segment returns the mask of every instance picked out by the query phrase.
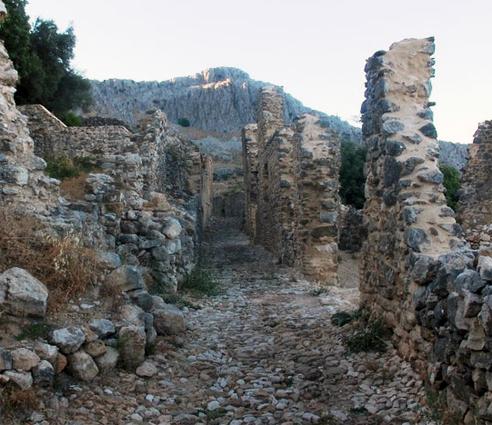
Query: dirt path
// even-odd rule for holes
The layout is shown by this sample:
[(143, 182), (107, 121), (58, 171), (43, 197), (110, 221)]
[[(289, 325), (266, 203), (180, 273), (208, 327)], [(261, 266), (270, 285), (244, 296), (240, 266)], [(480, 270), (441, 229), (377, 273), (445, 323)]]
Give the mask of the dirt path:
[[(66, 385), (63, 396), (52, 397), (44, 410), (46, 424), (216, 424), (238, 425), (243, 424), (429, 424), (433, 422), (418, 419), (422, 409), (418, 402), (422, 395), (421, 382), (408, 365), (400, 360), (392, 350), (384, 354), (348, 354), (343, 343), (345, 330), (330, 324), (331, 313), (341, 308), (355, 308), (356, 288), (338, 289), (319, 295), (308, 282), (296, 277), (294, 271), (277, 266), (263, 249), (249, 245), (247, 238), (224, 221), (215, 225), (208, 250), (211, 267), (221, 284), (224, 294), (201, 301), (203, 309), (186, 311), (189, 330), (184, 337), (171, 340), (160, 339), (155, 354), (149, 358), (157, 367), (158, 373), (150, 379), (119, 371), (112, 376), (101, 377), (90, 384)], [(58, 420), (48, 416), (58, 408)], [(353, 272), (353, 265), (348, 264), (346, 269)]]

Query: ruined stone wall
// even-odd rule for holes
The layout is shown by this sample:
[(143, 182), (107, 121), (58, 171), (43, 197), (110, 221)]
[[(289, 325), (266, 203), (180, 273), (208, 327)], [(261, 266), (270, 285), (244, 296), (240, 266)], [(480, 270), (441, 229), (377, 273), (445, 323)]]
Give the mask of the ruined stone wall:
[[(211, 186), (212, 171), (210, 159), (200, 153), (195, 146), (179, 137), (169, 126), (166, 116), (160, 110), (147, 113), (140, 122), (136, 133), (132, 134), (125, 127), (111, 126), (85, 127), (66, 127), (41, 105), (30, 105), (21, 109), (29, 118), (29, 126), (36, 143), (41, 143), (40, 151), (50, 159), (64, 157), (89, 161), (94, 166), (94, 172), (88, 175), (84, 198), (79, 200), (70, 199), (70, 207), (77, 210), (95, 211), (110, 237), (111, 245), (126, 263), (138, 266), (166, 290), (175, 291), (179, 281), (193, 266), (197, 247), (210, 215), (212, 191)], [(170, 227), (174, 229), (166, 234), (165, 229)]]
[(477, 247), (482, 243), (490, 243), (492, 238), (492, 174), (491, 170), (492, 162), (492, 121), (485, 121), (479, 125), (479, 127), (474, 136), (474, 141), (469, 147), (469, 161), (464, 171), (462, 179), (462, 186), (460, 192), (458, 215), (459, 220), (466, 232), (466, 237), (473, 245)]
[(363, 211), (355, 208), (352, 206), (348, 206), (342, 205), (341, 207), (339, 225), (339, 249), (343, 251), (348, 251), (353, 253), (358, 252), (362, 249), (363, 244), (367, 237), (367, 231), (363, 217)]
[(414, 362), (435, 390), (444, 390), (449, 410), (458, 423), (486, 423), (490, 418), (492, 387), (487, 379), (492, 361), (492, 354), (488, 342), (492, 333), (491, 321), (492, 313), (489, 287), (492, 283), (492, 260), (490, 251), (477, 252), (470, 249), (461, 237), (460, 227), (456, 224), (453, 211), (446, 205), (442, 184), (442, 176), (437, 165), (437, 135), (432, 120), (429, 98), (431, 89), (430, 80), (433, 76), (433, 60), (434, 44), (431, 38), (419, 40), (411, 39), (393, 44), (387, 52), (378, 52), (368, 60), (366, 67), (367, 82), (366, 99), (362, 107), (364, 140), (368, 148), (365, 216), (367, 221), (369, 237), (364, 246), (361, 270), (362, 304), (383, 317), (394, 333), (394, 341), (402, 355)]
[(321, 120), (317, 117), (309, 115), (304, 115), (296, 121), (296, 132), (294, 137), (295, 151), (294, 161), (297, 167), (294, 175), (297, 180), (297, 189), (299, 200), (299, 215), (297, 229), (297, 237), (302, 257), (303, 270), (309, 276), (316, 280), (330, 284), (337, 284), (338, 228), (338, 220), (340, 204), (339, 191), (340, 141), (336, 134)]
[[(246, 229), (255, 241), (276, 254), (282, 263), (300, 267), (311, 279), (328, 284), (336, 283), (339, 196), (338, 198), (338, 179), (340, 159), (339, 139), (317, 116), (305, 115), (297, 119), (292, 126), (283, 127), (282, 95), (268, 88), (260, 93), (257, 130), (251, 125), (243, 130), (243, 162), (245, 166), (246, 208)], [(254, 212), (256, 216), (253, 223)]]
[(242, 150), (245, 190), (245, 230), (252, 240), (256, 240), (256, 219), (258, 199), (258, 149), (257, 134), (258, 128), (256, 124), (250, 124), (242, 129)]
[[(166, 304), (160, 296), (150, 294), (152, 290), (159, 293), (175, 291), (178, 282), (195, 264), (199, 233), (205, 225), (210, 209), (212, 167), (209, 159), (203, 156), (188, 142), (180, 140), (168, 130), (165, 116), (157, 111), (148, 118), (141, 133), (132, 134), (122, 126), (68, 128), (45, 109), (37, 105), (22, 108), (29, 120), (16, 107), (13, 96), (17, 77), (4, 46), (0, 40), (0, 207), (8, 206), (15, 217), (18, 211), (44, 224), (43, 231), (36, 231), (31, 235), (33, 242), (48, 237), (51, 242), (69, 234), (77, 244), (73, 249), (91, 248), (91, 267), (101, 270), (96, 282), (86, 282), (91, 289), (70, 299), (70, 314), (62, 314), (50, 335), (31, 341), (15, 341), (12, 337), (18, 324), (29, 327), (31, 318), (53, 320), (47, 316), (47, 304), (52, 295), (47, 287), (25, 270), (14, 266), (0, 273), (0, 310), (2, 314), (0, 350), (0, 399), (4, 396), (7, 387), (27, 389), (34, 385), (53, 386), (55, 375), (66, 372), (83, 381), (91, 381), (101, 372), (109, 372), (119, 364), (133, 371), (144, 362), (145, 356), (155, 344), (157, 335), (178, 335), (186, 330), (183, 315), (178, 308)], [(61, 156), (89, 159), (95, 168), (92, 173), (74, 178), (77, 193), (69, 192), (63, 182), (47, 177), (44, 173), (46, 162), (34, 154), (36, 143), (39, 152), (51, 159)], [(183, 155), (191, 153), (186, 159), (172, 162), (167, 155), (170, 146), (178, 146)], [(64, 263), (66, 254), (62, 238), (56, 262)], [(29, 364), (19, 368), (21, 358), (28, 359)], [(168, 178), (176, 175), (185, 176), (176, 182)], [(88, 323), (86, 309), (95, 320)], [(27, 255), (13, 243), (20, 255)], [(0, 1), (0, 16), (4, 4)]]
[(43, 172), (46, 166), (46, 162), (34, 154), (34, 144), (27, 129), (25, 117), (17, 110), (14, 100), (15, 87), (18, 80), (18, 75), (1, 40), (0, 42), (0, 115), (1, 119), (0, 134), (0, 204), (5, 205), (14, 203), (24, 209), (35, 210), (40, 214), (45, 213), (53, 206), (57, 195), (57, 182), (45, 176)]

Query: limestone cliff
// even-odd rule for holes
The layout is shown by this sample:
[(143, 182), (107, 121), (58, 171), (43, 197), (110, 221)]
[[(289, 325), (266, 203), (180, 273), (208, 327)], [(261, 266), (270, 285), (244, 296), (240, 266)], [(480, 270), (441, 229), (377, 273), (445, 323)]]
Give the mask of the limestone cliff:
[[(161, 82), (139, 82), (113, 79), (102, 81), (93, 81), (92, 85), (94, 101), (93, 114), (105, 117), (117, 118), (133, 125), (138, 121), (138, 117), (147, 110), (158, 108), (166, 113), (170, 121), (176, 123), (179, 118), (187, 118), (190, 122), (191, 126), (212, 133), (238, 135), (244, 126), (255, 121), (258, 93), (262, 88), (271, 84), (251, 79), (247, 73), (236, 68), (220, 67), (205, 70), (192, 76), (176, 78)], [(284, 93), (285, 103), (284, 118), (286, 122), (292, 122), (295, 117), (305, 113), (315, 112), (290, 95)], [(354, 141), (360, 141), (360, 130), (335, 116), (329, 116), (330, 127)]]

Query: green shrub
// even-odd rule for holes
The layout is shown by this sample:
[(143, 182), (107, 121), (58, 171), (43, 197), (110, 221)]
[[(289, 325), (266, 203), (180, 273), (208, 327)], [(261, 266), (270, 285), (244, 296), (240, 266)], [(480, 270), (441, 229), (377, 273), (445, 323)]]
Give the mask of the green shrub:
[(200, 267), (200, 266), (196, 266), (190, 273), (186, 275), (184, 279), (180, 285), (180, 290), (190, 292), (195, 294), (210, 295), (218, 295), (219, 292), (218, 283), (211, 272)]
[(343, 326), (353, 321), (354, 319), (353, 315), (348, 312), (342, 311), (334, 314), (331, 318), (331, 323), (337, 326)]
[(67, 126), (72, 127), (82, 126), (83, 122), (82, 123), (82, 118), (78, 116), (72, 112), (67, 112), (61, 116), (62, 121), (67, 125)]
[(16, 340), (20, 341), (28, 339), (29, 340), (34, 340), (39, 338), (43, 339), (47, 339), (50, 333), (54, 328), (53, 326), (47, 323), (43, 322), (38, 322), (30, 324), (23, 328), (20, 334), (16, 336)]
[(364, 168), (366, 157), (366, 148), (362, 146), (349, 141), (342, 141), (341, 146), (340, 190), (340, 194), (342, 201), (345, 205), (351, 205), (358, 209), (363, 208), (365, 200), (365, 183), (366, 179), (364, 173)]
[(389, 333), (382, 320), (383, 319), (369, 320), (360, 319), (358, 324), (359, 326), (357, 330), (347, 339), (347, 344), (349, 351), (354, 353), (363, 352), (384, 352), (386, 349), (386, 345), (385, 338), (387, 338)]
[(178, 121), (177, 121), (180, 126), (185, 127), (190, 127), (190, 123), (189, 119), (185, 118), (179, 118)]
[(82, 173), (88, 173), (95, 170), (94, 160), (88, 157), (80, 157), (72, 159), (65, 156), (60, 156), (58, 157), (48, 158), (47, 163), (46, 172), (50, 177), (62, 180), (79, 176)]
[(446, 190), (445, 194), (448, 206), (456, 211), (458, 200), (458, 192), (460, 188), (461, 184), (461, 176), (458, 170), (450, 165), (440, 164), (439, 169), (443, 173), (444, 179), (443, 184)]
[(67, 157), (59, 157), (57, 158), (52, 158), (47, 160), (47, 166), (45, 170), (49, 177), (55, 178), (61, 180), (78, 176), (80, 174), (80, 170), (75, 166), (74, 161)]

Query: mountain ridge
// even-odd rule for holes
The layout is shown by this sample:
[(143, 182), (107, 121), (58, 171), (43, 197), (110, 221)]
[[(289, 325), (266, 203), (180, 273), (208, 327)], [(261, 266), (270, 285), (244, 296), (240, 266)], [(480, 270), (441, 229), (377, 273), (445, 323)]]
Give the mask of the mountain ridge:
[(326, 114), (303, 105), (303, 103), (284, 91), (281, 86), (253, 79), (243, 70), (231, 67), (216, 67), (206, 69), (190, 76), (178, 77), (163, 81), (137, 81), (129, 79), (110, 79), (102, 81), (91, 80), (92, 92), (95, 103), (91, 113), (102, 116), (120, 119), (134, 126), (137, 122), (139, 115), (149, 109), (160, 108), (166, 113), (171, 122), (176, 122), (180, 118), (188, 119), (192, 127), (217, 133), (238, 134), (242, 127), (255, 121), (257, 94), (262, 87), (273, 86), (281, 90), (285, 98), (285, 119), (288, 124), (297, 116), (306, 113), (313, 113), (328, 119), (332, 128), (352, 141), (361, 141), (360, 129), (351, 125), (337, 116)]

